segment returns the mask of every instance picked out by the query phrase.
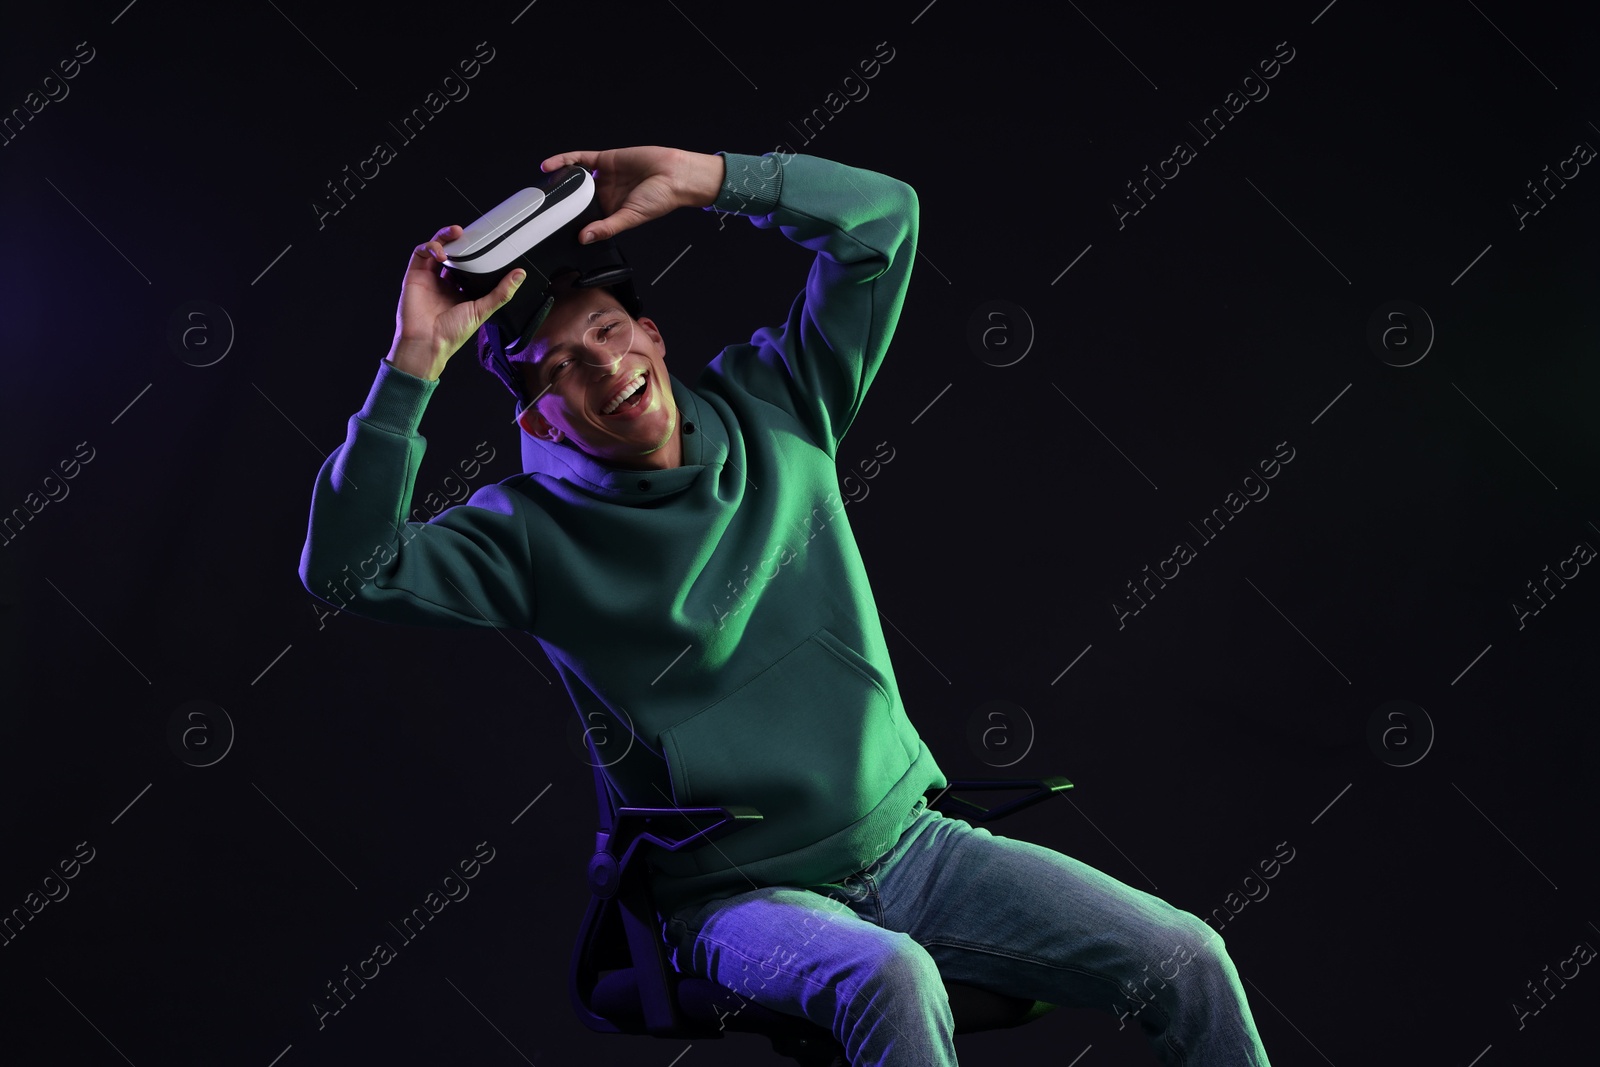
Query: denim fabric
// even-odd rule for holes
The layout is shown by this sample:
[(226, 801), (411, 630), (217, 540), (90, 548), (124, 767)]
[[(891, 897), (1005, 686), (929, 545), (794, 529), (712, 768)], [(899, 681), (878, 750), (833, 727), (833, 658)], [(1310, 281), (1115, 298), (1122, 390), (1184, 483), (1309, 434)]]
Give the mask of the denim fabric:
[(757, 1004), (810, 1019), (838, 1038), (854, 1067), (943, 1067), (957, 1063), (944, 979), (1060, 1005), (1103, 1009), (1144, 1032), (1160, 1064), (1190, 1067), (1264, 1067), (1268, 1065), (1239, 977), (1218, 933), (1195, 916), (1052, 849), (998, 835), (927, 808), (925, 799), (912, 808), (910, 824), (888, 853), (841, 883), (808, 887), (774, 886), (687, 905), (668, 917), (661, 928), (678, 972), (706, 976)]

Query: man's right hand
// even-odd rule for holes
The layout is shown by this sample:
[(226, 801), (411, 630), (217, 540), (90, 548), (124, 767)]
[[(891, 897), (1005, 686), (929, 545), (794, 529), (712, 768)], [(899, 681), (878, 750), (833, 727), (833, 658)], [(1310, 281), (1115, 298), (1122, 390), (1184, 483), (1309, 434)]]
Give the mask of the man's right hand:
[(393, 343), (386, 358), (399, 369), (422, 379), (437, 380), (449, 359), (497, 309), (509, 301), (527, 272), (519, 268), (508, 273), (490, 293), (475, 300), (465, 299), (441, 274), (446, 255), (442, 243), (459, 238), (464, 230), (457, 224), (438, 231), (432, 240), (414, 248), (402, 284)]

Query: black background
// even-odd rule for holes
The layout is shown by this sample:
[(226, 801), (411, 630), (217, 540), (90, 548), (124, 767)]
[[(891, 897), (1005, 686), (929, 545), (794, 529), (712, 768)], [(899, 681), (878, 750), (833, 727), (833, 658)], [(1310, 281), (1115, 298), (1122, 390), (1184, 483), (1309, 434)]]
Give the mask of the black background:
[[(83, 841), (95, 857), (0, 953), (5, 1062), (186, 1064), (675, 1062), (685, 1043), (592, 1034), (573, 1017), (564, 984), (595, 816), (589, 770), (564, 743), (572, 710), (531, 636), (391, 627), (321, 612), (296, 575), (314, 476), (379, 369), (409, 248), (526, 184), (551, 152), (642, 144), (743, 152), (797, 150), (896, 175), (920, 193), (919, 255), (895, 344), (839, 457), (850, 466), (886, 441), (895, 453), (852, 509), (909, 712), (949, 774), (1067, 774), (1078, 789), (1003, 826), (1209, 916), (1284, 842), (1295, 856), (1222, 930), (1273, 1063), (1542, 1063), (1586, 1052), (1600, 985), (1588, 966), (1518, 1028), (1525, 983), (1600, 938), (1590, 781), (1600, 745), (1593, 713), (1596, 579), (1586, 567), (1518, 627), (1526, 583), (1600, 539), (1595, 492), (1596, 192), (1588, 165), (1518, 225), (1525, 184), (1600, 138), (1591, 24), (1562, 4), (1040, 6), (968, 3), (666, 4), (175, 5), (117, 0), (7, 18), (0, 106), (7, 115), (85, 40), (95, 57), (0, 150), (5, 210), (0, 515), (67, 487), (0, 548), (4, 681), (0, 910), (9, 915)], [(736, 217), (684, 210), (624, 239), (680, 378), (783, 314), (810, 263), (807, 252)], [(482, 484), (521, 470), (509, 399), (466, 353), (447, 370), (425, 417), (419, 499), (488, 441)], [(1150, 1064), (1152, 1051), (1108, 1012), (1073, 1008), (1019, 1029), (958, 1039), (962, 1063)], [(310, 1003), (483, 840), (496, 852), (461, 900), (320, 1031)], [(191, 767), (167, 726), (192, 699), (223, 707), (236, 733), (224, 759)], [(1191, 529), (1283, 441), (1295, 457), (1211, 544)], [(390, 129), (482, 42), (495, 56), (412, 142)], [(1280, 48), (1295, 56), (1210, 144), (1190, 128)], [(1110, 604), (1182, 539), (1198, 557), (1122, 627)], [(1112, 202), (1182, 139), (1197, 157), (1120, 227)], [(319, 228), (314, 202), (380, 140), (398, 156)], [(795, 127), (881, 47), (894, 57), (809, 139)], [(1017, 706), (1005, 759), (967, 742), (972, 718), (994, 700)], [(762, 1038), (698, 1042), (681, 1064), (767, 1062)], [(1419, 306), (1393, 335), (1387, 363), (1367, 340), (1373, 313), (1395, 299)], [(84, 441), (94, 454), (67, 483), (45, 481)], [(203, 734), (214, 757), (228, 730), (214, 712)], [(173, 321), (205, 327), (174, 346)]]

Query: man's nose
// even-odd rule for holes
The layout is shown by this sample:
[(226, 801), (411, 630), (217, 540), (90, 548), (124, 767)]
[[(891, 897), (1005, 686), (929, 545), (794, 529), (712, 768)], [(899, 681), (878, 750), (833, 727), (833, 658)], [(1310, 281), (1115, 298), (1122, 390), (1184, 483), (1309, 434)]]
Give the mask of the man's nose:
[(620, 350), (612, 352), (607, 350), (606, 346), (602, 345), (591, 351), (589, 359), (590, 371), (597, 376), (603, 378), (608, 378), (618, 373), (618, 366), (623, 354)]
[(625, 346), (607, 341), (599, 341), (591, 337), (585, 339), (586, 362), (592, 372), (604, 376), (609, 376), (617, 372), (617, 365), (626, 352)]

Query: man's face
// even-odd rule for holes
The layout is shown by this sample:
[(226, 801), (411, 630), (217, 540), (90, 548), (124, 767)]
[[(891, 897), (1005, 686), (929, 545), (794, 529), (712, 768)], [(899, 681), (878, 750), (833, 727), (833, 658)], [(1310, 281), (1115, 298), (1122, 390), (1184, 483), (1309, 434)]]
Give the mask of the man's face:
[(678, 415), (664, 361), (665, 347), (656, 325), (649, 318), (631, 319), (611, 294), (602, 288), (565, 290), (529, 344), (522, 365), (526, 393), (536, 398), (518, 419), (530, 434), (555, 443), (567, 442), (601, 462), (628, 469), (665, 469), (681, 465), (681, 442), (678, 436)]

